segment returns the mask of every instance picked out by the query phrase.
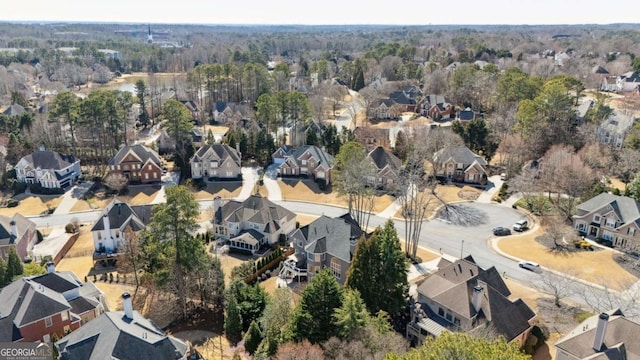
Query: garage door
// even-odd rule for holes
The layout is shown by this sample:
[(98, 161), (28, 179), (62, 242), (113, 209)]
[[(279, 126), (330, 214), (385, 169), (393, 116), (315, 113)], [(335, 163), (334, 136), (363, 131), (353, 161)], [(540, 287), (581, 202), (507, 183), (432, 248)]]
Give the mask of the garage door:
[(323, 171), (318, 171), (316, 174), (316, 178), (324, 179), (325, 177), (325, 172)]

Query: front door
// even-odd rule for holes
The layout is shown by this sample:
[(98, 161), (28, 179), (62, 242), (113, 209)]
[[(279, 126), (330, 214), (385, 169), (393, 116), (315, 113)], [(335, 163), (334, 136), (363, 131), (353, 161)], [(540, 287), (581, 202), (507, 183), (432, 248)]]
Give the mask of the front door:
[(589, 235), (589, 236), (593, 237), (597, 237), (598, 232), (598, 228), (594, 226), (590, 226)]

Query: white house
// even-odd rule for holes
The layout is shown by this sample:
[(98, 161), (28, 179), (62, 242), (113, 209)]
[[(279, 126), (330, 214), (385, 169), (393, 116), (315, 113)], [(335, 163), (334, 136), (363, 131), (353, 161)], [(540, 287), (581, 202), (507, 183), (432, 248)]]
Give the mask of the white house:
[(28, 184), (38, 184), (45, 188), (65, 188), (74, 184), (81, 174), (80, 161), (71, 156), (65, 156), (53, 151), (47, 151), (42, 146), (39, 150), (22, 158), (15, 167), (16, 173), (17, 181)]
[(149, 221), (151, 214), (151, 205), (133, 207), (114, 199), (103, 211), (100, 216), (95, 222), (91, 229), (95, 247), (94, 259), (108, 255), (117, 253), (123, 242), (125, 230), (129, 227), (135, 232), (141, 231)]

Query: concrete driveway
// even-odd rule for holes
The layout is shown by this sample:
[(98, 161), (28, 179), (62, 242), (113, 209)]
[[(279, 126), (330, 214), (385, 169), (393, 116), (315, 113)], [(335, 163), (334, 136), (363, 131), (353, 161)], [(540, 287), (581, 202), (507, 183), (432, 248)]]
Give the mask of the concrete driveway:
[(282, 195), (280, 187), (278, 183), (277, 173), (277, 169), (278, 165), (274, 164), (270, 164), (265, 171), (265, 175), (263, 179), (263, 183), (266, 188), (268, 192), (268, 199), (272, 201), (282, 201)]
[(240, 194), (235, 199), (241, 201), (247, 199), (251, 195), (256, 184), (259, 178), (258, 172), (258, 168), (250, 167), (244, 167), (241, 169), (242, 177), (242, 188)]
[(73, 186), (72, 188), (65, 192), (62, 200), (55, 210), (53, 214), (68, 214), (72, 208), (75, 204), (93, 184), (93, 182), (84, 182)]

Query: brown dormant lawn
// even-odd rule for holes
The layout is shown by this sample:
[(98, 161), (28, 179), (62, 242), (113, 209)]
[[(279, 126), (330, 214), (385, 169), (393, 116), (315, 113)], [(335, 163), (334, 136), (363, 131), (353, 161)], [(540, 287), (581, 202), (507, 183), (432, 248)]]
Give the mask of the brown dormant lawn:
[(587, 281), (599, 284), (603, 284), (606, 278), (606, 285), (617, 290), (621, 290), (639, 280), (623, 268), (613, 259), (613, 252), (606, 249), (594, 251), (580, 251), (565, 253), (552, 252), (534, 239), (543, 233), (541, 229), (537, 231), (503, 238), (498, 242), (498, 247), (506, 253), (521, 259), (538, 262), (541, 266), (563, 272), (569, 271), (576, 272), (574, 276)]
[[(475, 188), (470, 186), (464, 186), (462, 187), (454, 185), (437, 185), (435, 192), (438, 198), (437, 198), (430, 194), (430, 190), (425, 190), (430, 198), (425, 217), (429, 217), (435, 215), (435, 211), (443, 205), (443, 203), (449, 203), (463, 201), (475, 200), (480, 194), (481, 190)], [(399, 209), (394, 216), (397, 218), (402, 218), (402, 209)]]
[[(329, 204), (343, 207), (347, 207), (347, 203), (346, 198), (340, 197), (335, 191), (329, 192), (320, 190), (318, 186), (315, 182), (306, 180), (305, 181), (294, 179), (283, 179), (278, 181), (282, 194), (283, 200), (311, 201), (310, 202)], [(377, 213), (382, 211), (394, 201), (394, 197), (387, 195), (383, 195), (375, 197), (373, 213)]]
[(14, 199), (21, 201), (17, 207), (9, 208), (0, 208), (0, 215), (12, 217), (18, 212), (24, 216), (35, 215), (39, 215), (47, 210), (52, 209), (58, 206), (62, 200), (62, 195), (55, 197), (46, 197), (30, 196), (26, 197), (18, 196)]
[(231, 199), (237, 197), (240, 193), (242, 189), (242, 182), (219, 182), (212, 184), (207, 184), (206, 188), (195, 193), (194, 192), (194, 197), (198, 200), (212, 200), (215, 196), (219, 196), (224, 199)]

